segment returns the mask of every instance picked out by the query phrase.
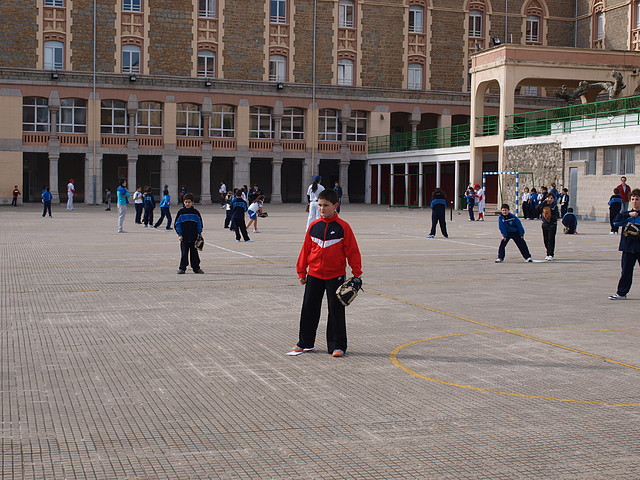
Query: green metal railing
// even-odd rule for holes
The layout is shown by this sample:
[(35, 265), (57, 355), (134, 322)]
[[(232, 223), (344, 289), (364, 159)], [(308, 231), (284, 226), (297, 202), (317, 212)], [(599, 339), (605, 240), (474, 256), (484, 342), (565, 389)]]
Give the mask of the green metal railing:
[(476, 117), (476, 132), (475, 136), (488, 136), (497, 135), (499, 131), (499, 115), (491, 115), (490, 116)]
[(417, 131), (415, 134), (411, 132), (374, 137), (368, 138), (368, 154), (378, 153), (401, 152), (405, 151), (465, 146), (470, 145), (470, 123), (448, 127)]
[(640, 125), (640, 96), (623, 98), (557, 108), (510, 115), (506, 117), (506, 139), (514, 139), (548, 135), (558, 133), (568, 133), (580, 131), (590, 131), (610, 128), (634, 126)]

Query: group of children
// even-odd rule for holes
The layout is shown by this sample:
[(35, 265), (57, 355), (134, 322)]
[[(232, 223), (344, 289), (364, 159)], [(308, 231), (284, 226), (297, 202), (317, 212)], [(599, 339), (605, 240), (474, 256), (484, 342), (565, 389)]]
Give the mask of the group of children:
[[(228, 191), (225, 198), (226, 204), (226, 214), (224, 224), (225, 229), (230, 228), (235, 234), (237, 243), (241, 241), (241, 237), (246, 242), (251, 242), (247, 229), (253, 226), (253, 233), (261, 233), (258, 229), (258, 218), (267, 216), (266, 212), (262, 212), (265, 199), (264, 195), (257, 193), (261, 192), (255, 184), (257, 190), (249, 191), (254, 200), (248, 205), (247, 196), (244, 188), (237, 188), (232, 191)], [(245, 223), (245, 212), (248, 213), (250, 219), (248, 224)]]
[(549, 194), (552, 195), (559, 208), (559, 213), (562, 218), (569, 210), (569, 197), (567, 188), (562, 188), (561, 194), (556, 188), (556, 184), (551, 184), (551, 188), (549, 189), (545, 186), (540, 186), (540, 192), (538, 193), (535, 187), (530, 189), (525, 186), (521, 199), (524, 219), (530, 220), (539, 219), (541, 218), (540, 206)]
[(478, 184), (470, 185), (465, 192), (465, 197), (467, 208), (469, 215), (469, 221), (475, 221), (474, 212), (474, 208), (477, 203), (478, 209), (478, 221), (484, 221), (485, 207), (485, 189)]

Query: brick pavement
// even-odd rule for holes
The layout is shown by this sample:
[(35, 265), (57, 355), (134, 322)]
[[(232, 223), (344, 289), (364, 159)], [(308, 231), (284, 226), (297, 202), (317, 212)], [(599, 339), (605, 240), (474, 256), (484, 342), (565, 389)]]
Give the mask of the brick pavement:
[[(498, 239), (495, 217), (475, 224), (458, 215), (450, 225), (450, 239), (427, 239), (429, 212), (360, 205), (346, 206), (342, 214), (354, 227), (363, 252), (365, 291), (347, 311), (350, 348), (344, 359), (327, 356), (322, 330), (316, 352), (290, 357), (283, 355), (295, 342), (303, 287), (297, 284), (294, 266), (307, 218), (302, 207), (295, 205), (271, 206), (253, 243), (236, 243), (232, 234), (222, 230), (223, 212), (214, 206), (202, 207), (207, 244), (202, 254), (204, 275), (176, 275), (179, 254), (175, 233), (134, 226), (131, 210), (127, 218), (127, 234), (116, 234), (116, 214), (98, 207), (54, 208), (54, 218), (41, 218), (37, 206), (0, 207), (1, 328), (0, 333), (2, 444), (1, 479), (454, 479), (640, 479), (640, 327), (636, 311), (640, 301), (640, 285), (634, 286), (626, 303), (606, 300), (615, 289), (619, 267), (616, 238), (607, 234), (607, 224), (581, 222), (578, 236), (558, 235), (557, 261), (523, 264), (514, 245), (508, 245), (506, 263), (494, 264)], [(527, 237), (535, 259), (544, 257), (539, 224), (526, 221)]]

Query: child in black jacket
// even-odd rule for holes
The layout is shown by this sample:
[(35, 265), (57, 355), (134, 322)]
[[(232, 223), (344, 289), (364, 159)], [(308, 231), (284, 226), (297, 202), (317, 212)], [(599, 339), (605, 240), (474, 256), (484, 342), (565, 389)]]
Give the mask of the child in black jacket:
[(189, 255), (194, 273), (200, 274), (204, 273), (200, 266), (200, 260), (197, 248), (195, 246), (195, 242), (198, 236), (202, 232), (203, 226), (201, 215), (193, 206), (194, 196), (190, 193), (186, 193), (183, 197), (183, 201), (184, 207), (179, 210), (176, 216), (174, 226), (180, 242), (181, 254), (181, 260), (177, 274), (184, 274), (189, 263)]
[(251, 240), (248, 235), (245, 220), (245, 213), (248, 209), (247, 204), (242, 198), (242, 190), (238, 189), (234, 198), (231, 203), (231, 215), (237, 242), (240, 242), (240, 233), (246, 242), (250, 242)]

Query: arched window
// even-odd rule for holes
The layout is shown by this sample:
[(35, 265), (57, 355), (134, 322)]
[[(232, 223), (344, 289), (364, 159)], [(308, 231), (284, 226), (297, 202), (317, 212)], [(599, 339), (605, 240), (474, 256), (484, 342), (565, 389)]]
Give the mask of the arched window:
[(50, 119), (48, 105), (48, 99), (43, 97), (23, 97), (23, 132), (50, 132)]
[(269, 61), (269, 81), (276, 82), (285, 82), (286, 78), (287, 62), (286, 57), (279, 55), (271, 55)]
[(250, 107), (250, 138), (273, 139), (273, 121), (271, 108), (258, 106), (260, 107)]
[(338, 85), (342, 85), (349, 86), (353, 85), (353, 78), (354, 62), (349, 59), (339, 59), (338, 62)]
[(64, 133), (86, 133), (87, 113), (87, 102), (85, 99), (73, 98), (66, 98), (61, 100), (61, 104), (59, 114), (59, 132)]
[(202, 127), (200, 105), (188, 103), (181, 103), (177, 105), (176, 134), (179, 136), (185, 136), (198, 137), (202, 136)]
[(139, 102), (136, 123), (136, 135), (162, 135), (163, 108), (161, 103), (150, 101)]
[(526, 19), (526, 33), (525, 37), (527, 43), (536, 43), (540, 42), (540, 23), (541, 25), (540, 17), (536, 15), (529, 15)]
[(318, 140), (323, 141), (336, 141), (340, 140), (341, 126), (340, 124), (338, 111), (334, 109), (321, 109), (319, 112), (319, 125), (318, 132), (319, 136)]
[(119, 100), (101, 100), (101, 134), (127, 134), (127, 116), (126, 102)]
[(289, 140), (300, 140), (304, 139), (304, 110), (299, 108), (285, 108), (284, 111), (281, 124), (281, 138)]
[(233, 106), (225, 105), (214, 105), (213, 108), (210, 123), (210, 137), (217, 138), (235, 138), (235, 109)]
[(50, 70), (62, 70), (64, 67), (64, 43), (57, 41), (46, 41), (44, 44), (44, 68)]
[(216, 73), (215, 68), (215, 53), (210, 51), (204, 50), (198, 51), (198, 71), (197, 73), (198, 77), (215, 77)]
[(410, 63), (408, 66), (408, 83), (407, 88), (414, 90), (419, 90), (423, 88), (423, 65), (416, 63)]
[(483, 38), (483, 12), (479, 10), (471, 10), (469, 13), (469, 37), (476, 38)]
[(421, 6), (410, 6), (409, 11), (409, 33), (424, 33), (424, 8)]
[(122, 47), (122, 73), (140, 73), (140, 54), (141, 50), (139, 46), (131, 45), (126, 45)]

